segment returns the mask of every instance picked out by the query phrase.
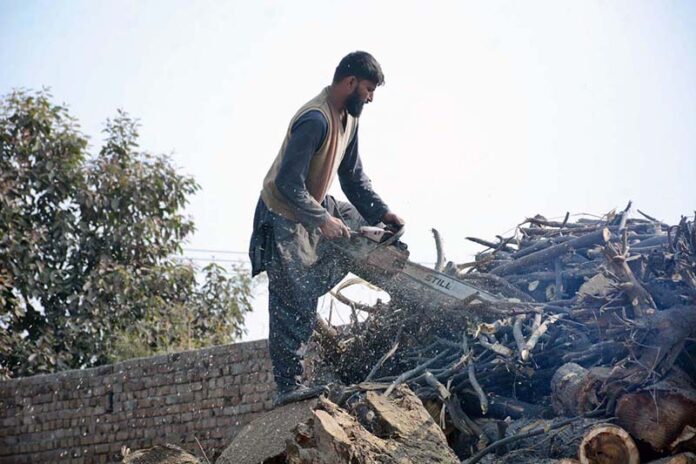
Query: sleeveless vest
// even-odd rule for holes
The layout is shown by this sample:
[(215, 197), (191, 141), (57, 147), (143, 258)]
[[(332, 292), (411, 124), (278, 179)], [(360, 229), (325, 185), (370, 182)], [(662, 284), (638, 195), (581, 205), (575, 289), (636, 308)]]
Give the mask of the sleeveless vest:
[(279, 170), (290, 138), (292, 128), (299, 118), (309, 111), (318, 110), (323, 114), (328, 123), (328, 127), (325, 139), (311, 159), (305, 185), (313, 200), (320, 204), (328, 191), (335, 177), (348, 145), (354, 136), (357, 126), (357, 119), (346, 113), (346, 120), (345, 129), (338, 113), (329, 102), (329, 89), (327, 86), (321, 93), (300, 108), (290, 122), (282, 146), (264, 180), (261, 196), (269, 210), (290, 220), (298, 221), (293, 208), (277, 188), (275, 182)]

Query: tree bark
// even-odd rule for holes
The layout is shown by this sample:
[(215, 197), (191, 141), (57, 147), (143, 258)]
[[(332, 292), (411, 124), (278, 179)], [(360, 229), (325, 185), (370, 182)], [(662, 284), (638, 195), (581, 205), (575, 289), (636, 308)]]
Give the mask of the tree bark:
[(599, 391), (603, 383), (609, 376), (609, 368), (595, 368), (588, 370), (575, 363), (566, 363), (558, 369), (551, 380), (552, 402), (554, 409), (558, 414), (569, 415), (580, 415), (593, 410), (602, 403)]
[(685, 453), (681, 453), (677, 455), (667, 457), (649, 462), (648, 464), (696, 464), (696, 454), (689, 452)]
[(638, 439), (645, 441), (656, 451), (666, 451), (687, 426), (696, 426), (696, 392), (686, 376), (675, 368), (674, 373), (664, 380), (647, 389), (638, 392), (625, 394), (619, 398), (616, 409), (617, 423)]
[(572, 249), (582, 248), (605, 242), (609, 240), (611, 233), (609, 228), (605, 228), (593, 232), (530, 254), (515, 260), (507, 264), (503, 264), (491, 270), (490, 273), (496, 275), (506, 275), (538, 263), (547, 262), (566, 253)]

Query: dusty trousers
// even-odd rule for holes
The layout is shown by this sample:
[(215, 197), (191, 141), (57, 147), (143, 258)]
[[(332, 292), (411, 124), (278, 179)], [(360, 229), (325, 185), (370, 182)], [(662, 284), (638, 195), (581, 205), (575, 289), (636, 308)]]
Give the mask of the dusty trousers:
[[(316, 311), (318, 299), (341, 281), (349, 271), (347, 263), (326, 239), (322, 237), (319, 230), (307, 230), (302, 224), (289, 220), (265, 209), (258, 220), (265, 226), (263, 263), (268, 275), (269, 305), (269, 350), (278, 391), (285, 392), (295, 387), (298, 378), (302, 373), (301, 359), (297, 352), (300, 347), (309, 340), (316, 321)], [(331, 215), (342, 219), (352, 231), (368, 224), (351, 204), (338, 201), (327, 195), (323, 205)]]

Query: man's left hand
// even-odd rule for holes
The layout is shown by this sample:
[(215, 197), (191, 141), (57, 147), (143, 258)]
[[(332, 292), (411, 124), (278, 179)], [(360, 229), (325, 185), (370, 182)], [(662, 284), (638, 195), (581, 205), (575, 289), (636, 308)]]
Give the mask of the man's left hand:
[(385, 224), (394, 226), (400, 228), (405, 225), (405, 221), (400, 217), (396, 214), (390, 211), (385, 213), (381, 220)]

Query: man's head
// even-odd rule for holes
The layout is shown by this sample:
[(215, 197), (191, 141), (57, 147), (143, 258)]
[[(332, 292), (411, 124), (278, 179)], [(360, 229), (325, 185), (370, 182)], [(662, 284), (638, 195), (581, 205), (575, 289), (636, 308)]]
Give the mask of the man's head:
[(384, 76), (380, 66), (373, 56), (366, 52), (361, 51), (357, 51), (349, 54), (343, 58), (335, 70), (333, 82), (333, 86), (344, 100), (346, 111), (354, 117), (359, 117), (362, 111), (364, 104), (372, 101), (376, 87), (384, 84)]

